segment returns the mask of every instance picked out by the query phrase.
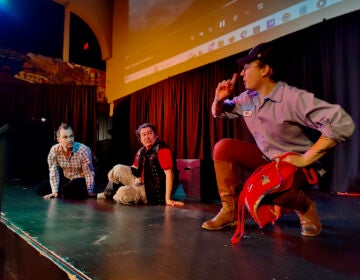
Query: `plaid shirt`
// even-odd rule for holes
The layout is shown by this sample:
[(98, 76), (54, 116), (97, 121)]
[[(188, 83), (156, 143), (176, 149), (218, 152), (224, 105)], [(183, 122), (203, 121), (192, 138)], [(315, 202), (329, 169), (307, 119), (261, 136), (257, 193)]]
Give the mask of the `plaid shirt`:
[(88, 192), (93, 192), (94, 186), (94, 178), (95, 174), (92, 162), (92, 154), (90, 148), (83, 144), (74, 141), (73, 149), (70, 158), (67, 160), (60, 144), (53, 145), (48, 155), (49, 175), (52, 192), (58, 192), (59, 185), (60, 179), (59, 172), (59, 168), (62, 169), (65, 177), (71, 180), (77, 178), (85, 178)]

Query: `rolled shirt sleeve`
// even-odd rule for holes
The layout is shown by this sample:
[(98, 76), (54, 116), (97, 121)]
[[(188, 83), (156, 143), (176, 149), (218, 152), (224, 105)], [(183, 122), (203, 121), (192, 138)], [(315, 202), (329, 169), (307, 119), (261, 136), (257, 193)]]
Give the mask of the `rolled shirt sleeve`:
[[(293, 115), (296, 120), (303, 125), (317, 130), (327, 137), (338, 143), (344, 142), (351, 137), (355, 129), (355, 125), (350, 115), (338, 104), (332, 104), (317, 98), (311, 93), (301, 90), (296, 93), (296, 88), (290, 87), (290, 91), (293, 91), (293, 94), (290, 94), (286, 97), (289, 101), (291, 108), (293, 108)], [(291, 98), (293, 95), (292, 101)]]
[[(314, 98), (315, 101), (318, 105), (314, 107), (314, 110), (310, 111), (308, 119), (310, 120), (313, 125), (312, 127), (318, 130), (325, 136), (333, 140), (338, 143), (344, 142), (351, 137), (355, 129), (355, 125), (350, 115), (345, 112), (343, 108), (339, 105), (330, 104), (326, 103), (324, 104), (321, 100)], [(322, 109), (326, 111), (326, 114), (321, 114)]]
[(254, 91), (246, 91), (230, 100), (224, 101), (224, 112), (219, 117), (234, 118), (243, 117), (246, 124), (260, 149), (269, 159), (281, 153), (291, 151), (301, 153), (306, 152), (313, 144), (304, 131), (305, 127), (317, 130), (322, 134), (338, 143), (344, 142), (353, 134), (355, 127), (354, 123), (350, 115), (338, 104), (331, 104), (323, 100), (316, 98), (312, 93), (288, 85), (282, 82), (278, 82), (272, 92), (265, 99)]

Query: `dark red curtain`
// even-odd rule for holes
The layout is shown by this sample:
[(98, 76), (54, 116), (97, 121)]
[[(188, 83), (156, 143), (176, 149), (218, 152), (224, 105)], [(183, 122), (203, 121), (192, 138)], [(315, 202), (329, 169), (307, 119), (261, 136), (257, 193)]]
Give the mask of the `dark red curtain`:
[(65, 122), (69, 123), (73, 128), (75, 136), (75, 141), (81, 142), (87, 145), (94, 151), (96, 147), (96, 87), (88, 86), (51, 85), (35, 84), (31, 84), (20, 82), (0, 83), (0, 124), (9, 124), (9, 149), (8, 154), (9, 176), (30, 179), (37, 179), (35, 177), (40, 177), (47, 176), (47, 164), (46, 160), (49, 149), (56, 141), (55, 132), (60, 123)]
[[(231, 78), (233, 73), (238, 71), (235, 60), (245, 52), (167, 79), (158, 83), (138, 91), (123, 99), (121, 103), (126, 106), (120, 106), (114, 110), (113, 131), (116, 136), (119, 123), (129, 122), (128, 130), (122, 129), (121, 133), (123, 138), (129, 137), (130, 153), (134, 155), (138, 147), (138, 142), (135, 135), (135, 130), (141, 123), (152, 122), (157, 126), (161, 139), (167, 142), (174, 150), (178, 158), (190, 158), (211, 159), (213, 146), (220, 138), (231, 137), (253, 141), (241, 120), (224, 120), (214, 119), (209, 112), (217, 83), (224, 79)], [(279, 58), (279, 62), (283, 67), (282, 79), (292, 85), (303, 88), (332, 103), (340, 103), (352, 116), (357, 126), (360, 124), (359, 117), (360, 100), (359, 93), (359, 45), (360, 11), (351, 13), (331, 20), (326, 21), (303, 30), (275, 40), (283, 48), (283, 55)], [(360, 191), (360, 136), (357, 128), (351, 140), (339, 146), (329, 154), (327, 160), (331, 173), (323, 190), (332, 192), (345, 191)], [(117, 110), (124, 111), (127, 105), (128, 114), (117, 117)], [(238, 92), (242, 89), (239, 81)], [(119, 156), (118, 161), (123, 160)]]
[[(169, 144), (173, 149), (178, 158), (189, 158), (210, 159), (212, 148), (216, 141), (225, 136), (232, 137), (249, 137), (247, 130), (243, 124), (242, 120), (229, 121), (223, 120), (215, 120), (211, 115), (210, 106), (213, 99), (213, 94), (217, 84), (215, 81), (223, 80), (237, 70), (237, 64), (232, 60), (226, 60), (213, 65), (203, 67), (174, 77), (141, 90), (135, 93), (130, 96), (130, 129), (135, 130), (142, 122), (149, 122), (153, 123), (157, 126), (160, 138)], [(136, 143), (136, 136), (133, 132), (130, 136), (131, 143)]]

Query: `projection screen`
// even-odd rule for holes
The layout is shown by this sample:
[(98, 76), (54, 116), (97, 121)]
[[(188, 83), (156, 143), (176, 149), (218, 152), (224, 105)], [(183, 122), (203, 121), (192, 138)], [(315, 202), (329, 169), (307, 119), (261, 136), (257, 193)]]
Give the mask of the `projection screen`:
[(304, 1), (296, 0), (141, 0), (129, 0), (128, 35), (128, 44), (124, 60), (124, 84), (127, 91), (131, 92), (166, 78), (229, 56), (248, 49), (261, 42), (272, 40), (331, 18), (359, 9), (360, 1), (356, 0), (308, 0)]

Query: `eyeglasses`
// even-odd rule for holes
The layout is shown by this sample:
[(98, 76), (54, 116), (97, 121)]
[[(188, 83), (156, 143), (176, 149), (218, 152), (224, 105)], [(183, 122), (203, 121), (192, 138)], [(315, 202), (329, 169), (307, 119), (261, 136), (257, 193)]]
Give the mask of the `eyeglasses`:
[(246, 72), (248, 70), (252, 67), (261, 67), (257, 64), (245, 64), (243, 68), (243, 71)]

